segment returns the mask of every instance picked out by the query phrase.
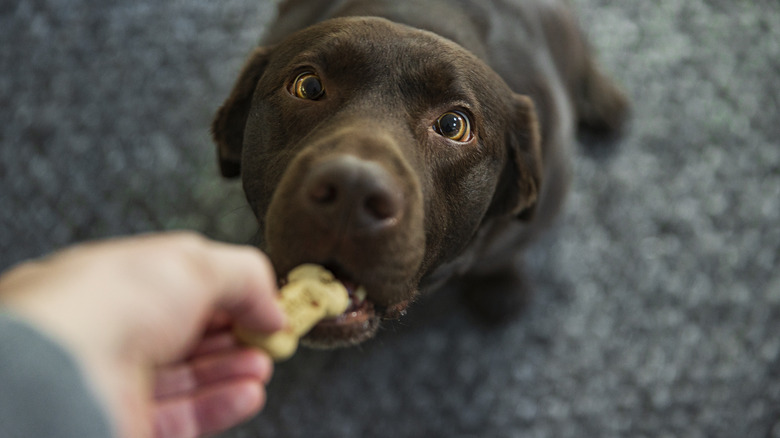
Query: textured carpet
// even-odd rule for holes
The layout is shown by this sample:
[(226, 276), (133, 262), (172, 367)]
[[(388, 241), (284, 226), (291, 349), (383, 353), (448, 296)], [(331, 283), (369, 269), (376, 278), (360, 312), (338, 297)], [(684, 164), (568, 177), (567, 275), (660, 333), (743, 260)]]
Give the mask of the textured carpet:
[[(608, 71), (623, 83), (634, 104), (633, 125), (612, 154), (577, 154), (573, 192), (560, 222), (528, 255), (537, 293), (524, 318), (500, 330), (479, 326), (446, 290), (421, 301), (398, 323), (387, 325), (378, 338), (358, 348), (333, 352), (305, 351), (277, 368), (265, 412), (227, 437), (780, 437), (780, 26), (779, 1), (671, 0), (623, 2), (576, 0), (582, 20)], [(244, 241), (255, 232), (237, 183), (220, 180), (207, 130), (211, 115), (226, 95), (241, 63), (274, 13), (273, 3), (241, 0), (157, 1), (3, 0), (0, 9), (0, 268), (80, 240), (155, 230), (189, 227), (223, 240)]]

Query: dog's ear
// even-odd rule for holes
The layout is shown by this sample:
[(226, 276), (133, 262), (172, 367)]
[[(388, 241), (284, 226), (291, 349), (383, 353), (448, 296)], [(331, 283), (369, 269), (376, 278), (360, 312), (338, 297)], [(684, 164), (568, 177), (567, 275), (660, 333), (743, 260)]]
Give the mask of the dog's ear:
[(270, 48), (260, 47), (253, 51), (243, 68), (229, 96), (220, 108), (217, 113), (211, 127), (212, 137), (218, 146), (218, 158), (222, 175), (227, 178), (240, 176), (240, 168), (241, 154), (245, 127), (250, 109), (253, 95), (257, 85), (265, 70), (269, 60)]
[(531, 99), (525, 96), (516, 94), (513, 100), (514, 111), (513, 118), (506, 133), (506, 141), (508, 157), (506, 165), (501, 175), (496, 192), (492, 201), (490, 212), (496, 215), (511, 214), (525, 221), (532, 219), (542, 180), (542, 162), (539, 127), (535, 107)]

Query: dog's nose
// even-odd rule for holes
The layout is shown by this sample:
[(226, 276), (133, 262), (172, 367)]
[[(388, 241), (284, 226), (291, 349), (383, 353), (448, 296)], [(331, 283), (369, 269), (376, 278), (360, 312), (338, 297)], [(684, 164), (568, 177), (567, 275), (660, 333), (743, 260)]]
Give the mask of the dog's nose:
[(311, 214), (327, 227), (340, 230), (350, 234), (375, 232), (392, 227), (399, 221), (403, 213), (403, 194), (398, 185), (389, 174), (380, 164), (351, 155), (340, 155), (316, 164), (311, 170), (302, 185), (304, 195)]

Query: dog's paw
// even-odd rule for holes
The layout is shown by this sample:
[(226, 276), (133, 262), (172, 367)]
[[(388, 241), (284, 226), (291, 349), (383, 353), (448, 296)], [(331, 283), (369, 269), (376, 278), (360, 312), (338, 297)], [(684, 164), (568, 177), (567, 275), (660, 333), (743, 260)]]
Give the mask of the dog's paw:
[(591, 64), (587, 72), (582, 78), (580, 85), (574, 97), (578, 121), (578, 137), (587, 151), (596, 156), (608, 156), (613, 153), (620, 137), (627, 131), (630, 120), (631, 110), (628, 97), (620, 87), (611, 79), (601, 73), (595, 65)]
[(478, 319), (487, 324), (493, 326), (502, 325), (511, 322), (519, 317), (527, 306), (530, 300), (530, 291), (526, 279), (522, 273), (512, 270), (507, 270), (483, 275), (469, 275), (460, 279), (459, 284), (463, 300), (468, 307)]

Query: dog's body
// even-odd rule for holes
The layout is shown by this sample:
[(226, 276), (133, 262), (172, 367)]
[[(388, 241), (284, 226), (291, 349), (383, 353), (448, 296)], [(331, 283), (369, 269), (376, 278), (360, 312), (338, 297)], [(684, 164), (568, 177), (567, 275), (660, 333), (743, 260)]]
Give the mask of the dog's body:
[(354, 344), (373, 335), (381, 318), (397, 317), (420, 291), (433, 290), (455, 277), (476, 306), (496, 319), (518, 311), (525, 299), (520, 256), (524, 245), (550, 223), (562, 205), (569, 182), (569, 161), (578, 125), (608, 134), (620, 129), (628, 106), (621, 92), (598, 71), (573, 17), (562, 2), (553, 0), (512, 1), (422, 0), (400, 2), (373, 0), (287, 1), (280, 6), (280, 16), (245, 67), (230, 97), (217, 115), (213, 128), (224, 176), (242, 176), (246, 195), (261, 225), (262, 243), (281, 276), (304, 261), (324, 264), (349, 286), (365, 285), (368, 302), (358, 302), (343, 319), (318, 326), (309, 337), (318, 345)]

